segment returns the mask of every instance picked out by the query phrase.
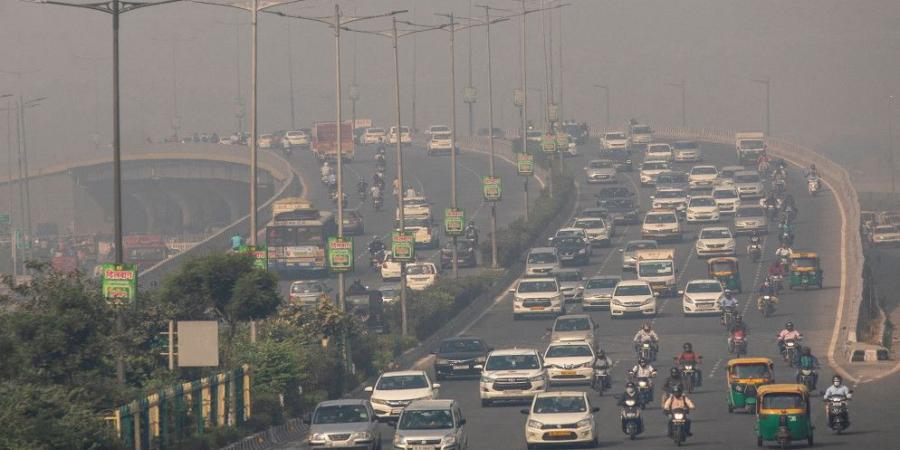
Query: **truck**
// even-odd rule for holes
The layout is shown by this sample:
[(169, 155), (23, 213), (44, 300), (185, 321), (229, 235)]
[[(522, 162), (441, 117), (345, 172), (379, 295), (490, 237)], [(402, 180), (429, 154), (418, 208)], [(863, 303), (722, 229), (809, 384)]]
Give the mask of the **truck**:
[(649, 283), (652, 290), (661, 296), (666, 295), (673, 296), (677, 295), (675, 260), (675, 249), (642, 249), (635, 252), (637, 278)]
[(767, 148), (766, 135), (762, 132), (737, 132), (735, 136), (736, 151), (738, 159), (741, 164), (751, 163), (755, 164), (758, 158), (762, 155), (766, 153)]
[[(312, 150), (319, 161), (335, 161), (337, 156), (337, 129), (336, 122), (318, 122), (313, 125), (313, 133)], [(342, 156), (345, 161), (352, 161), (355, 151), (355, 146), (353, 136), (353, 129), (351, 121), (343, 121), (341, 125)]]
[(169, 250), (164, 241), (163, 237), (159, 235), (129, 235), (124, 237), (123, 245), (126, 262), (138, 265), (138, 271), (143, 271), (164, 260), (169, 256)]

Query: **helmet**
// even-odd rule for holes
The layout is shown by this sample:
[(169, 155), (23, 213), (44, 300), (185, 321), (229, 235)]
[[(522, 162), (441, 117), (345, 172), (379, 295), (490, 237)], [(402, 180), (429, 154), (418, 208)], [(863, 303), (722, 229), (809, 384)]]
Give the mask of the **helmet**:
[(650, 331), (652, 328), (652, 324), (649, 322), (644, 322), (642, 325), (642, 329), (646, 331)]
[(670, 370), (670, 374), (673, 378), (681, 376), (680, 375), (680, 371), (678, 368), (674, 367), (673, 366)]
[(638, 363), (642, 367), (647, 365), (648, 364), (648, 360), (641, 358)]
[(741, 323), (742, 321), (742, 315), (740, 314), (735, 314), (734, 318), (733, 319), (735, 323)]
[(672, 389), (672, 394), (676, 396), (681, 396), (682, 392), (683, 394), (683, 389), (681, 385), (680, 384), (676, 384)]
[(787, 323), (786, 321), (785, 328), (789, 331), (793, 331), (794, 327), (794, 326), (793, 322), (789, 321)]
[(683, 350), (686, 352), (692, 352), (692, 344), (688, 342), (688, 343), (683, 344)]
[(726, 289), (724, 292), (725, 296), (729, 298), (731, 298), (733, 296), (733, 292), (730, 290)]
[(596, 353), (596, 357), (599, 358), (605, 358), (605, 351), (601, 349)]
[(811, 351), (809, 347), (803, 347), (801, 351), (802, 355), (806, 356), (810, 356), (811, 355)]
[(630, 382), (628, 382), (625, 387), (625, 391), (630, 394), (631, 393), (633, 393), (635, 389), (635, 387), (634, 383)]
[(842, 384), (842, 377), (839, 375), (835, 375), (834, 377), (833, 375), (832, 381), (835, 386)]

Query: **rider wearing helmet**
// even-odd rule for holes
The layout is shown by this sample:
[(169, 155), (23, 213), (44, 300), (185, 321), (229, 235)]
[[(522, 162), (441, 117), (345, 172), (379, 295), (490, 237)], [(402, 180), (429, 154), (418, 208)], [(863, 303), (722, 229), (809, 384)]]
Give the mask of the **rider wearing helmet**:
[[(825, 390), (823, 398), (826, 400), (834, 396), (840, 396), (849, 399), (851, 393), (848, 387), (843, 384), (843, 380), (841, 376), (835, 375), (832, 380), (832, 384)], [(826, 418), (830, 413), (830, 402), (825, 401)]]
[(780, 331), (777, 337), (777, 342), (780, 352), (784, 353), (785, 346), (783, 341), (792, 339), (797, 340), (802, 336), (800, 332), (795, 330), (793, 322), (787, 321), (784, 329)]
[(683, 352), (676, 357), (675, 361), (680, 367), (687, 363), (692, 363), (694, 366), (696, 377), (696, 385), (698, 386), (702, 385), (702, 371), (697, 367), (702, 361), (702, 356), (693, 351), (691, 342), (683, 343)]
[[(811, 371), (813, 389), (816, 389), (818, 375), (816, 371), (819, 367), (818, 359), (812, 355), (810, 347), (804, 346), (801, 351), (801, 355), (799, 359), (799, 370), (807, 370)], [(799, 372), (798, 370), (797, 381), (799, 384)]]
[(725, 290), (724, 296), (718, 301), (720, 309), (722, 312), (722, 319), (724, 324), (726, 312), (731, 311), (733, 312), (737, 310), (738, 306), (738, 301), (733, 295), (732, 290)]
[(652, 326), (650, 322), (644, 322), (641, 329), (636, 333), (633, 339), (635, 353), (639, 355), (641, 345), (645, 342), (649, 342), (651, 346), (652, 352), (654, 356), (658, 348), (657, 344), (659, 339), (658, 335), (652, 330)]
[(644, 406), (641, 397), (639, 397), (635, 384), (630, 381), (626, 383), (623, 395), (621, 397), (618, 402), (618, 406), (625, 406), (626, 400), (634, 400), (639, 407), (643, 408)]
[(632, 368), (631, 372), (635, 378), (645, 378), (649, 379), (656, 376), (656, 371), (653, 367), (648, 360), (641, 358), (636, 366)]
[[(594, 369), (603, 369), (607, 370), (611, 368), (613, 364), (612, 360), (606, 355), (602, 348), (596, 355), (594, 362)], [(606, 376), (604, 383), (604, 388), (611, 388), (611, 381), (609, 376)]]
[[(670, 415), (673, 410), (681, 409), (688, 413), (695, 408), (694, 403), (685, 395), (681, 386), (676, 386), (673, 390), (672, 395), (667, 398), (663, 403), (662, 407), (665, 414)], [(691, 421), (685, 416), (685, 431), (688, 436), (692, 436), (691, 429)], [(669, 427), (669, 435), (671, 435), (671, 427)]]
[(663, 391), (667, 394), (673, 392), (676, 386), (683, 388), (683, 382), (681, 370), (677, 367), (672, 367), (670, 370), (670, 376), (666, 380), (663, 387)]

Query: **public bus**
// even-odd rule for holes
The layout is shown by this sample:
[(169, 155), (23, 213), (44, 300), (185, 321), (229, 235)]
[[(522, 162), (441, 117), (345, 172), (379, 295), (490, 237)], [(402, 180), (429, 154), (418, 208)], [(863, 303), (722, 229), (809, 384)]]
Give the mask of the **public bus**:
[(273, 218), (266, 230), (266, 243), (268, 255), (268, 269), (283, 272), (287, 272), (297, 275), (310, 272), (321, 272), (327, 269), (326, 256), (327, 237), (337, 235), (337, 225), (332, 213), (316, 209), (308, 200), (300, 198), (284, 198), (273, 203)]

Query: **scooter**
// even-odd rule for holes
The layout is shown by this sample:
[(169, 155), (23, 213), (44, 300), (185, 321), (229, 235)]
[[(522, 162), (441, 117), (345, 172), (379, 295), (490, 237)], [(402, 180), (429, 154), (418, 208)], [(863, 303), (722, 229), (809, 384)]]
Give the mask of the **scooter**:
[(836, 432), (837, 434), (841, 434), (846, 429), (850, 426), (848, 406), (848, 401), (852, 398), (852, 394), (850, 394), (846, 397), (839, 395), (833, 395), (823, 400), (828, 403), (828, 415), (827, 419), (829, 428)]
[(721, 322), (724, 327), (728, 328), (732, 325), (734, 317), (736, 313), (736, 309), (732, 306), (727, 306), (722, 311), (722, 315)]
[(639, 358), (652, 362), (655, 362), (656, 354), (652, 343), (648, 342), (641, 342), (639, 350)]
[(605, 390), (609, 388), (611, 385), (609, 373), (609, 367), (601, 366), (594, 366), (591, 384), (592, 389), (596, 390), (601, 397)]
[(693, 393), (695, 385), (698, 385), (697, 381), (698, 374), (696, 370), (695, 362), (685, 361), (681, 363), (681, 366), (682, 382), (685, 392), (689, 393)]
[(752, 261), (755, 263), (760, 260), (762, 251), (761, 246), (758, 242), (749, 244), (747, 249), (748, 253), (751, 257)]
[(775, 310), (775, 303), (777, 303), (777, 298), (769, 295), (762, 295), (757, 301), (758, 310), (764, 318), (770, 317)]
[(643, 420), (641, 416), (641, 407), (635, 399), (630, 398), (625, 400), (621, 412), (622, 431), (628, 435), (631, 440), (633, 440), (644, 431)]
[(688, 412), (684, 409), (676, 409), (671, 411), (670, 416), (669, 427), (670, 435), (677, 446), (681, 446), (685, 441), (688, 435), (687, 424), (687, 418)]
[(819, 180), (816, 178), (810, 178), (808, 181), (808, 191), (810, 195), (815, 196), (816, 196), (818, 192), (820, 187), (819, 184)]
[(747, 354), (747, 348), (748, 346), (746, 334), (742, 330), (737, 330), (730, 336), (729, 343), (729, 353), (736, 355), (737, 358)]

